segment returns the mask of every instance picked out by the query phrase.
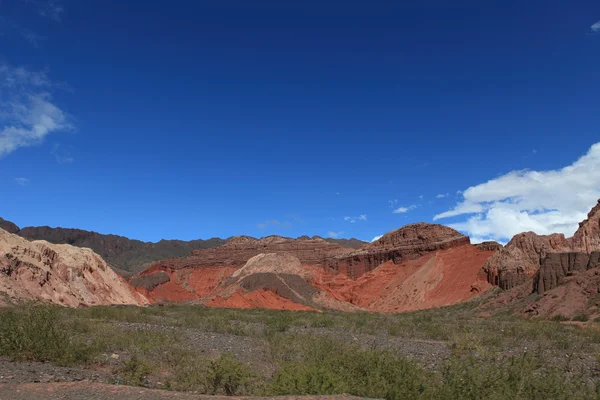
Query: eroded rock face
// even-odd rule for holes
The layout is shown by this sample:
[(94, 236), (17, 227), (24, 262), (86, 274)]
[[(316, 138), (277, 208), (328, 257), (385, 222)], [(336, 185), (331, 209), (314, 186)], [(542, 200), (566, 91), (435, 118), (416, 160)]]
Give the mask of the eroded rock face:
[(295, 239), (273, 236), (257, 239), (246, 236), (240, 236), (229, 239), (223, 246), (212, 249), (195, 250), (190, 256), (180, 259), (170, 259), (161, 261), (152, 265), (152, 269), (163, 267), (173, 269), (229, 266), (238, 268), (244, 266), (249, 259), (262, 253), (287, 253), (296, 257), (304, 264), (320, 264), (327, 258), (339, 254), (343, 254), (353, 251), (349, 249), (345, 249), (336, 244), (330, 243), (322, 239)]
[(13, 301), (26, 300), (38, 300), (71, 307), (97, 305), (126, 304), (139, 305), (148, 304), (147, 299), (132, 289), (130, 285), (107, 266), (100, 256), (90, 250), (67, 245), (57, 245), (42, 241), (30, 241), (0, 229), (0, 292)]
[(8, 233), (15, 234), (19, 232), (19, 227), (15, 224), (0, 217), (0, 229), (2, 229), (8, 232)]
[(374, 269), (385, 262), (391, 261), (395, 264), (399, 264), (406, 260), (418, 258), (427, 253), (470, 244), (470, 239), (452, 228), (437, 224), (418, 223), (405, 226), (397, 230), (388, 233), (378, 240), (364, 246), (360, 250), (347, 254), (343, 254), (327, 260), (326, 267), (331, 271), (344, 273), (351, 277), (358, 277)]
[(569, 251), (568, 243), (563, 234), (543, 235), (538, 235), (533, 232), (526, 232), (514, 236), (512, 240), (503, 248), (490, 257), (483, 267), (483, 271), (486, 276), (489, 283), (506, 290), (522, 284), (530, 280), (538, 269), (541, 261), (548, 253), (552, 252)]
[(580, 249), (586, 253), (590, 253), (594, 251), (600, 250), (600, 199), (588, 214), (587, 219), (581, 222), (578, 229), (570, 240), (572, 248), (576, 249)]
[(571, 252), (567, 253), (551, 253), (546, 256), (542, 262), (539, 271), (536, 275), (534, 283), (534, 289), (539, 294), (543, 294), (545, 291), (550, 290), (560, 285), (563, 278), (574, 274), (580, 272), (595, 268), (600, 268), (600, 252), (593, 252), (589, 254), (581, 252)]
[(497, 251), (502, 249), (503, 247), (500, 243), (493, 241), (487, 241), (480, 243), (474, 245), (478, 248), (478, 249), (486, 251)]
[(487, 275), (488, 282), (503, 289), (509, 289), (527, 282), (531, 280), (539, 269), (543, 260), (551, 253), (584, 253), (589, 254), (595, 251), (600, 251), (600, 199), (598, 204), (591, 210), (586, 220), (581, 223), (576, 233), (571, 238), (565, 238), (563, 234), (539, 235), (532, 232), (522, 233), (514, 236), (510, 242), (487, 261), (483, 268), (483, 274)]

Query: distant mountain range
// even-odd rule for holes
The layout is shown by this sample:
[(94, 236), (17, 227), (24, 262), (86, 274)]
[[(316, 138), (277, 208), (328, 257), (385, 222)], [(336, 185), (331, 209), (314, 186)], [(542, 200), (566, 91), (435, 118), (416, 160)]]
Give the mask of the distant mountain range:
[[(145, 269), (153, 262), (171, 258), (187, 256), (195, 250), (213, 248), (218, 247), (226, 243), (227, 239), (213, 238), (205, 240), (201, 239), (188, 241), (176, 240), (162, 240), (155, 243), (136, 240), (121, 236), (77, 229), (44, 226), (36, 227), (26, 227), (21, 229), (14, 223), (0, 218), (0, 228), (29, 240), (45, 240), (51, 243), (60, 244), (70, 244), (74, 246), (90, 248), (102, 257), (115, 271), (123, 276), (128, 277)], [(346, 248), (358, 248), (366, 243), (357, 239), (333, 239), (329, 238), (325, 241), (336, 244)]]

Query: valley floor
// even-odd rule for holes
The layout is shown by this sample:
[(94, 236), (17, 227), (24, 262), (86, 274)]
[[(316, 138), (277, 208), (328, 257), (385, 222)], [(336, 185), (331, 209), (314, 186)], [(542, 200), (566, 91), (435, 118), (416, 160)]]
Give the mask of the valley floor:
[[(97, 307), (82, 309), (47, 308), (30, 306), (0, 310), (0, 398), (28, 399), (49, 389), (59, 398), (188, 398), (187, 394), (206, 394), (224, 396), (323, 395), (347, 393), (362, 397), (443, 399), (500, 398), (545, 399), (596, 398), (600, 379), (600, 325), (592, 321), (577, 325), (515, 317), (507, 313), (489, 317), (478, 310), (476, 301), (456, 306), (401, 314), (344, 313), (217, 309), (180, 305), (141, 308), (131, 307)], [(84, 395), (90, 387), (107, 397), (88, 397)], [(162, 389), (170, 392), (147, 392), (148, 389)]]

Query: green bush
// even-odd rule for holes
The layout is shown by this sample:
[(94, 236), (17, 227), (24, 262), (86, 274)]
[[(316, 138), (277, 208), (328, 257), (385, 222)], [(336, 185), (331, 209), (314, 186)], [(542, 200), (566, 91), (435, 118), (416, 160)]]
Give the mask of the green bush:
[(596, 398), (591, 388), (587, 387), (584, 380), (579, 376), (570, 374), (565, 371), (556, 370), (547, 365), (539, 358), (526, 354), (519, 357), (512, 357), (502, 360), (478, 359), (472, 357), (464, 358), (455, 357), (445, 364), (441, 372), (441, 382), (432, 398), (441, 399), (498, 399), (529, 399), (536, 400), (557, 399), (591, 399)]
[(146, 382), (147, 376), (151, 373), (153, 369), (148, 363), (134, 355), (118, 372), (119, 380), (121, 384), (133, 386), (146, 386)]
[(81, 363), (89, 361), (93, 354), (92, 348), (76, 340), (74, 334), (61, 322), (60, 315), (57, 308), (46, 306), (28, 306), (21, 310), (13, 309), (0, 309), (0, 354), (16, 360), (52, 361), (62, 365), (67, 365)]
[(217, 359), (209, 362), (206, 375), (206, 379), (210, 394), (217, 394), (222, 393), (228, 396), (240, 395), (249, 392), (254, 383), (256, 377), (249, 365), (244, 364), (234, 359), (232, 355), (228, 353), (224, 353)]
[(573, 315), (572, 321), (587, 322), (589, 318), (587, 315), (583, 314), (578, 314), (574, 316)]
[[(268, 389), (269, 395), (318, 395), (346, 393), (358, 396), (394, 399), (418, 398), (423, 395), (429, 374), (410, 361), (385, 351), (365, 350), (355, 345), (351, 345), (326, 337), (296, 337), (291, 340), (297, 342), (279, 346), (284, 352), (283, 356), (286, 360), (273, 378)], [(290, 340), (279, 337), (278, 341)]]

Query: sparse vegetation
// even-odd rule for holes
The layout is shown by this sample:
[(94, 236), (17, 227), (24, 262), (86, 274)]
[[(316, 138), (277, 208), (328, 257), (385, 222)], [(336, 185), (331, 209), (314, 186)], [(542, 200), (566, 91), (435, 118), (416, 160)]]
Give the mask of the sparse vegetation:
[[(217, 309), (180, 305), (141, 308), (129, 307), (96, 307), (76, 310), (50, 307), (30, 306), (19, 309), (0, 309), (0, 355), (16, 360), (48, 361), (61, 365), (103, 366), (114, 355), (110, 368), (115, 383), (219, 395), (349, 394), (390, 399), (505, 399), (588, 399), (597, 398), (598, 360), (600, 353), (600, 330), (596, 322), (589, 322), (586, 328), (549, 321), (518, 318), (507, 314), (486, 318), (476, 318), (475, 302), (458, 306), (394, 315), (328, 312), (323, 313)], [(395, 341), (434, 343), (446, 352), (433, 364), (412, 358), (386, 345)], [(200, 351), (189, 336), (199, 335), (205, 340), (246, 341), (262, 351), (245, 358), (234, 348), (226, 351), (208, 352)], [(579, 360), (589, 354), (593, 367), (585, 369)]]

